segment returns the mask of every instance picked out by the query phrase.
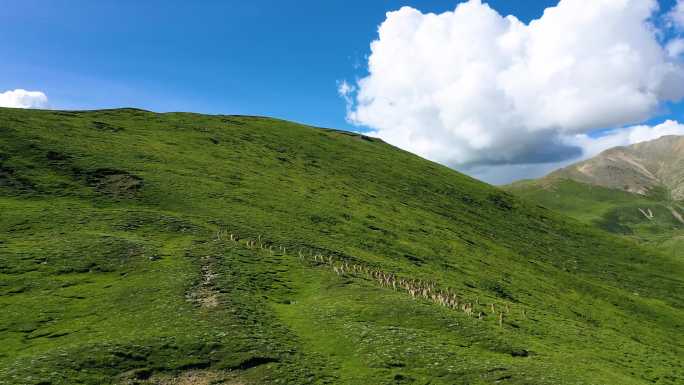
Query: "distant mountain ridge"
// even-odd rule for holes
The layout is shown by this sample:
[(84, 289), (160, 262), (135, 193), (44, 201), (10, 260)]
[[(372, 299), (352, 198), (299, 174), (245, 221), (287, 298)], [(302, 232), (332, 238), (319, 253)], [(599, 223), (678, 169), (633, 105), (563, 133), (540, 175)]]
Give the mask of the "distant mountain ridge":
[(612, 233), (633, 239), (643, 245), (655, 248), (678, 258), (684, 257), (684, 136), (664, 136), (659, 139), (607, 150), (592, 158), (555, 171), (540, 179), (516, 182), (504, 188), (509, 191), (536, 203)]
[(622, 190), (642, 195), (646, 195), (658, 188), (664, 188), (669, 194), (669, 198), (673, 200), (684, 200), (684, 136), (678, 136), (670, 135), (654, 140), (623, 147), (617, 147), (607, 150), (592, 158), (553, 172), (543, 179), (551, 179), (562, 178), (604, 187)]

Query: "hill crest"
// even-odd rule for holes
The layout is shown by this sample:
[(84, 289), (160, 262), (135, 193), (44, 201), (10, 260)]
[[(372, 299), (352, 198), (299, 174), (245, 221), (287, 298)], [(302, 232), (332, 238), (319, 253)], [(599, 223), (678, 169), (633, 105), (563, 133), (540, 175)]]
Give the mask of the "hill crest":
[(505, 380), (507, 384), (680, 384), (684, 378), (681, 368), (684, 262), (597, 230), (528, 201), (377, 140), (273, 119), (181, 113), (159, 114), (130, 109), (81, 112), (0, 109), (0, 309), (0, 384), (183, 384), (190, 376), (203, 375), (215, 384), (395, 384), (399, 383), (490, 384)]

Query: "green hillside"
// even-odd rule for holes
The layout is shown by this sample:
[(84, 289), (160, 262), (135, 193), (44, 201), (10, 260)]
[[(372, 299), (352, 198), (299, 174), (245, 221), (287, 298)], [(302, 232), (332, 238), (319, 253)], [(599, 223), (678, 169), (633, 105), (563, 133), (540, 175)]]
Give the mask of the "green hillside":
[(649, 248), (659, 249), (672, 256), (684, 259), (684, 201), (672, 201), (669, 193), (662, 189), (653, 189), (646, 196), (560, 178), (546, 178), (541, 180), (518, 182), (505, 188), (511, 192), (547, 207), (607, 231), (633, 240)]
[(275, 119), (238, 116), (210, 116), (182, 113), (157, 114), (134, 109), (70, 112), (0, 109), (0, 384), (620, 384), (684, 384), (684, 261), (611, 235), (376, 140), (359, 135), (304, 126)]

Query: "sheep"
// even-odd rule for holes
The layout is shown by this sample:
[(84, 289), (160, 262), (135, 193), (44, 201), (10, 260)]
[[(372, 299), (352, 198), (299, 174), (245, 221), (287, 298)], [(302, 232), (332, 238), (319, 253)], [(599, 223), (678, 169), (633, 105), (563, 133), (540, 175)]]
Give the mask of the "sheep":
[[(479, 296), (475, 297), (474, 302), (465, 302), (455, 293), (450, 289), (443, 290), (438, 288), (435, 282), (401, 278), (378, 269), (372, 269), (365, 265), (351, 264), (346, 261), (340, 261), (336, 263), (335, 258), (331, 255), (325, 256), (320, 253), (315, 253), (309, 249), (308, 254), (309, 260), (313, 259), (314, 262), (329, 265), (335, 274), (339, 276), (349, 273), (368, 276), (377, 281), (380, 286), (390, 288), (395, 291), (403, 290), (414, 299), (421, 298), (450, 309), (463, 311), (469, 318), (475, 314), (474, 306), (487, 306), (481, 303)], [(287, 254), (287, 247), (283, 246), (266, 245), (260, 233), (256, 240), (245, 240), (246, 248), (252, 249), (258, 247), (273, 254), (274, 248), (283, 254)], [(494, 302), (489, 305), (492, 314), (498, 314), (498, 325), (503, 328), (504, 313), (511, 313), (511, 304), (505, 303), (498, 312)], [(221, 240), (225, 237), (236, 243), (240, 240), (237, 234), (230, 233), (226, 230), (217, 230), (216, 235), (217, 240)], [(300, 248), (297, 253), (300, 260), (307, 260), (306, 248)], [(487, 315), (482, 311), (477, 311), (477, 318), (481, 320)], [(521, 309), (521, 315), (523, 319), (527, 319), (527, 313), (525, 309)]]

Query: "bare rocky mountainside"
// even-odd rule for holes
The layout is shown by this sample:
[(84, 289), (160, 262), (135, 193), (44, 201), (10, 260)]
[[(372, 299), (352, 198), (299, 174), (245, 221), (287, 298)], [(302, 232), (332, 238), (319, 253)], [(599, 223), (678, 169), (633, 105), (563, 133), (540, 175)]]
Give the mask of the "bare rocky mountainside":
[(669, 198), (673, 200), (684, 200), (684, 136), (665, 136), (655, 140), (640, 143), (625, 147), (616, 147), (603, 152), (595, 157), (559, 170), (551, 174), (545, 178), (563, 178), (614, 189), (619, 189), (630, 192), (645, 195), (657, 188), (662, 188), (670, 194)]

